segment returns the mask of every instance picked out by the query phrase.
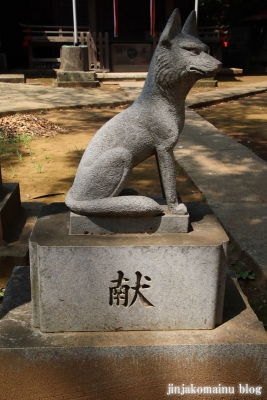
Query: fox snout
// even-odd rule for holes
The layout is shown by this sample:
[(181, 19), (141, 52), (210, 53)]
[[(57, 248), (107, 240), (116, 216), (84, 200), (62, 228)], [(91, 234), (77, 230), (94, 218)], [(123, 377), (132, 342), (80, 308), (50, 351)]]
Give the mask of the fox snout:
[(206, 75), (207, 77), (214, 76), (218, 73), (222, 66), (222, 63), (213, 57), (212, 57), (205, 53), (205, 56), (207, 56), (206, 63)]
[(222, 65), (222, 63), (213, 57), (208, 54), (204, 52), (202, 52), (196, 57), (194, 57), (192, 65), (189, 66), (189, 72), (193, 72), (197, 75), (202, 75), (206, 77), (211, 77), (216, 75), (216, 74), (220, 69)]

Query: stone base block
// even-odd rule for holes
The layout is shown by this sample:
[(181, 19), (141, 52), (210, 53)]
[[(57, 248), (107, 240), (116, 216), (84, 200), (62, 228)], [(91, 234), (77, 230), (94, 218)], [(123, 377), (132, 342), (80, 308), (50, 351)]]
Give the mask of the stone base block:
[(189, 215), (177, 215), (169, 213), (167, 206), (162, 206), (165, 215), (145, 218), (142, 217), (138, 218), (112, 218), (81, 216), (71, 212), (70, 217), (70, 234), (101, 234), (99, 235), (118, 233), (147, 233), (151, 234), (156, 232), (160, 233), (187, 233), (189, 224)]
[(99, 82), (97, 81), (87, 81), (89, 82), (81, 81), (58, 81), (57, 84), (58, 87), (65, 87), (74, 88), (78, 87), (87, 88), (94, 88), (99, 86)]
[(218, 81), (213, 79), (201, 79), (195, 83), (194, 87), (217, 87), (218, 85)]
[[(31, 326), (32, 305), (29, 301), (30, 295), (29, 271), (27, 267), (20, 267), (15, 273), (6, 291), (0, 323), (0, 366), (1, 398), (15, 400), (58, 399), (73, 400), (84, 399), (88, 400), (103, 399), (131, 400), (142, 399), (142, 400), (180, 398), (188, 400), (220, 400), (224, 399), (239, 400), (266, 399), (267, 387), (267, 336), (261, 324), (232, 280), (227, 278), (225, 298), (223, 324), (213, 330), (207, 331), (190, 330), (186, 331), (122, 332), (76, 333), (64, 333), (44, 334)], [(171, 395), (172, 387), (184, 388), (185, 395)], [(75, 291), (69, 286), (68, 296), (75, 297)]]
[(33, 315), (34, 325), (44, 332), (75, 331), (158, 330), (197, 329), (212, 329), (221, 322), (225, 282), (227, 237), (221, 226), (207, 206), (197, 205), (189, 206), (189, 213), (191, 217), (191, 232), (187, 233), (121, 234), (109, 235), (68, 235), (69, 212), (63, 203), (55, 203), (42, 209), (30, 239), (30, 258), (32, 279)]
[(8, 230), (10, 229), (10, 226), (19, 211), (21, 207), (20, 193), (19, 184), (17, 183), (4, 183), (0, 188), (0, 240), (4, 240)]
[(76, 81), (82, 82), (86, 82), (84, 83), (90, 82), (94, 82), (95, 80), (95, 72), (91, 71), (57, 71), (57, 81), (60, 82), (78, 82)]
[(72, 46), (64, 45), (62, 47), (61, 60), (62, 58), (61, 65), (61, 69), (64, 71), (88, 71), (89, 67), (88, 66), (88, 50), (87, 46)]
[(81, 71), (58, 71), (57, 74), (57, 86), (60, 87), (98, 87), (99, 85), (99, 81), (95, 79), (95, 72), (91, 71), (85, 71), (87, 72)]

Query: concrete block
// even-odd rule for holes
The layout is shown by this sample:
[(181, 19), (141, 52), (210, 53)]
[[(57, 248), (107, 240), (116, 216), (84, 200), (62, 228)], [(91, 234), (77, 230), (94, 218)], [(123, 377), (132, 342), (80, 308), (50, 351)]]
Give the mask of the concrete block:
[(64, 71), (88, 71), (89, 68), (88, 63), (88, 50), (87, 46), (71, 46), (65, 45), (63, 46), (62, 47), (62, 53), (61, 58), (62, 56), (61, 69)]
[(166, 215), (142, 218), (144, 217), (129, 218), (121, 217), (111, 217), (107, 218), (103, 217), (99, 217), (81, 216), (71, 212), (70, 217), (70, 234), (100, 234), (123, 233), (152, 233), (156, 232), (175, 233), (184, 233), (188, 232), (189, 220), (189, 214), (185, 215), (171, 214), (168, 210), (168, 206), (162, 206)]
[[(226, 287), (223, 323), (213, 330), (126, 332), (59, 333), (45, 334), (34, 328), (31, 323), (32, 313), (32, 304), (30, 300), (30, 285), (28, 267), (18, 267), (11, 279), (17, 282), (10, 282), (7, 287), (2, 312), (0, 312), (0, 363), (1, 398), (14, 400), (59, 399), (73, 400), (84, 399), (117, 399), (142, 400), (179, 398), (199, 400), (211, 400), (227, 398), (238, 400), (266, 399), (267, 387), (267, 336), (265, 331), (235, 283), (228, 277)], [(172, 384), (177, 387), (204, 388), (217, 388), (217, 394), (197, 393), (172, 396), (166, 394)], [(245, 388), (254, 388), (254, 394), (242, 393)], [(222, 393), (223, 388), (231, 388), (231, 394)], [(71, 298), (74, 292), (69, 292)]]
[(225, 280), (227, 236), (214, 216), (210, 214), (210, 210), (200, 205), (192, 206), (190, 213), (192, 220), (190, 233), (119, 234), (113, 235), (68, 235), (69, 213), (63, 204), (55, 204), (44, 207), (35, 226), (30, 239), (30, 256), (32, 283), (33, 311), (33, 324), (44, 332), (75, 331), (154, 330), (199, 329), (212, 329), (221, 322)]

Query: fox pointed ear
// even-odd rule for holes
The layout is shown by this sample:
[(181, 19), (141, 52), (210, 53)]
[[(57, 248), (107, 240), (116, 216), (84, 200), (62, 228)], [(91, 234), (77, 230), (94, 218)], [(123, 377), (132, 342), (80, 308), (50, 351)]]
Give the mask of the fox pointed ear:
[(182, 31), (182, 33), (186, 34), (199, 38), (198, 29), (197, 30), (196, 12), (194, 11), (192, 11), (184, 24)]
[(181, 19), (179, 9), (175, 9), (171, 15), (167, 23), (165, 28), (162, 33), (160, 38), (159, 43), (166, 46), (170, 45), (171, 41), (176, 35), (177, 34), (181, 32)]

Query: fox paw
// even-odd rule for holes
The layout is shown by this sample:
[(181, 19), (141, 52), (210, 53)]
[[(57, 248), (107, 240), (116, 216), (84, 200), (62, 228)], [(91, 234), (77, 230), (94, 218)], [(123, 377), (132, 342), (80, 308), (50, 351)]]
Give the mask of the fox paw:
[(178, 204), (172, 207), (169, 207), (169, 211), (174, 214), (183, 215), (187, 214), (188, 210), (187, 212), (187, 206), (186, 208), (185, 204), (181, 203), (179, 204)]

